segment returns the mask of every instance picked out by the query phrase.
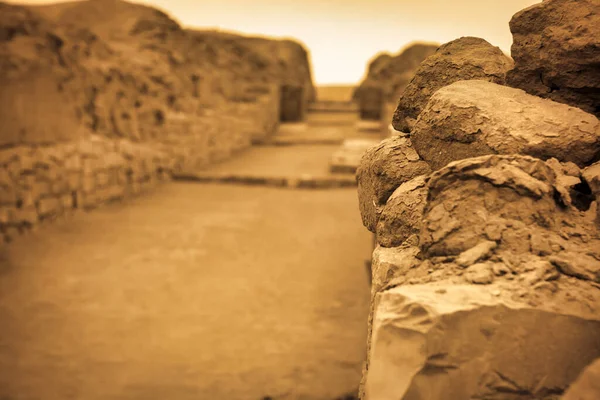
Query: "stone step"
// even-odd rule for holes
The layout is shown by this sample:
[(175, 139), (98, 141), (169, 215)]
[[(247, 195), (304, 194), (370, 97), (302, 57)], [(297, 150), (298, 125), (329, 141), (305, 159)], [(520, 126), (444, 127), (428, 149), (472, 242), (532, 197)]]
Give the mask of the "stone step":
[(198, 182), (207, 183), (218, 183), (276, 187), (298, 189), (329, 189), (353, 187), (357, 186), (356, 180), (353, 174), (326, 175), (316, 176), (303, 174), (298, 176), (277, 176), (249, 175), (226, 173), (198, 172), (186, 173), (178, 173), (173, 175), (173, 180), (178, 181)]
[(339, 112), (358, 113), (359, 109), (357, 104), (353, 102), (347, 102), (325, 101), (318, 101), (313, 103), (309, 104), (308, 111), (311, 112), (328, 112), (335, 113)]

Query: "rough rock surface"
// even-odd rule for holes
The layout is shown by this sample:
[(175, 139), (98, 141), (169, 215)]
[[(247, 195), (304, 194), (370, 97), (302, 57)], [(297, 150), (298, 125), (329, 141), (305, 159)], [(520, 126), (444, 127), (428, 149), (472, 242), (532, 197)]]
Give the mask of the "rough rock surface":
[(514, 15), (510, 22), (510, 29), (513, 35), (512, 56), (515, 61), (515, 68), (507, 74), (507, 85), (523, 89), (532, 94), (577, 107), (600, 116), (600, 3), (596, 0), (546, 0), (530, 7)]
[(384, 90), (384, 98), (396, 100), (413, 76), (422, 61), (435, 52), (439, 46), (438, 44), (429, 44), (415, 43), (408, 46), (395, 55), (391, 55), (387, 53), (378, 54), (369, 64), (366, 76), (353, 93), (353, 100), (359, 101), (363, 93), (363, 89), (374, 86)]
[(463, 37), (440, 46), (436, 53), (430, 56), (421, 63), (414, 76), (403, 92), (393, 117), (392, 125), (397, 131), (410, 132), (418, 116), (425, 106), (432, 95), (440, 88), (461, 80), (480, 79), (504, 85), (507, 71), (513, 67), (513, 61), (498, 48), (493, 46), (483, 39), (472, 37)]
[(417, 153), (436, 170), (452, 161), (488, 154), (525, 154), (544, 159), (554, 157), (561, 161), (570, 161), (580, 166), (597, 159), (600, 154), (600, 121), (593, 115), (576, 108), (530, 95), (520, 90), (480, 80), (456, 82), (437, 91), (432, 97), (420, 115), (411, 134), (411, 140)]
[(386, 247), (392, 247), (399, 246), (412, 235), (419, 233), (427, 195), (427, 177), (424, 174), (400, 185), (389, 198), (383, 208), (378, 220), (377, 225), (376, 234), (379, 245)]
[[(494, 252), (504, 251), (515, 254), (531, 252), (539, 256), (558, 255), (564, 252), (587, 254), (600, 260), (600, 246), (592, 246), (598, 235), (589, 212), (590, 204), (577, 206), (572, 202), (572, 193), (576, 193), (580, 182), (578, 176), (571, 180), (560, 180), (563, 172), (554, 167), (555, 160), (546, 162), (531, 157), (514, 155), (504, 156), (495, 155), (473, 158), (454, 162), (433, 174), (429, 183), (428, 203), (425, 209), (421, 234), (421, 247), (427, 256), (456, 256), (484, 241), (496, 241), (499, 247)], [(589, 265), (600, 268), (600, 261)]]
[(600, 398), (600, 359), (597, 360), (585, 368), (585, 369), (567, 391), (561, 400), (595, 400)]
[(577, 166), (552, 159), (545, 161), (524, 155), (490, 155), (453, 162), (431, 175), (426, 186), (427, 194), (420, 231), (410, 236), (397, 248), (378, 247), (373, 256), (373, 296), (368, 360), (362, 386), (363, 399), (425, 398), (557, 399), (587, 365), (600, 355), (600, 339), (597, 334), (600, 324), (600, 235), (594, 221), (596, 203), (581, 202), (580, 192), (586, 189)]
[(431, 172), (430, 167), (420, 158), (408, 139), (398, 136), (383, 140), (380, 144), (366, 151), (357, 170), (357, 178), (359, 194), (359, 206), (363, 223), (371, 232), (375, 232), (380, 214), (388, 199), (401, 184), (414, 178)]
[(554, 399), (600, 351), (600, 339), (597, 334), (600, 324), (598, 319), (586, 319), (587, 315), (565, 314), (534, 307), (507, 298), (486, 287), (470, 285), (440, 285), (399, 286), (378, 295), (373, 326), (370, 368), (365, 390), (367, 399), (469, 399), (473, 398), (496, 399)]

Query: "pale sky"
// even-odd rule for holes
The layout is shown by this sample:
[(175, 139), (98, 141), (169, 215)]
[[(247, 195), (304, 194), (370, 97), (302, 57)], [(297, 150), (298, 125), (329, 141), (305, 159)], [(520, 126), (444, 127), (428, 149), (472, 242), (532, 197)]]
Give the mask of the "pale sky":
[[(203, 28), (217, 28), (244, 33), (293, 38), (304, 44), (311, 53), (313, 76), (317, 84), (356, 83), (364, 76), (367, 63), (377, 53), (383, 51), (395, 53), (409, 43), (415, 41), (422, 41), (444, 43), (462, 36), (475, 36), (483, 38), (509, 54), (512, 40), (508, 25), (510, 18), (518, 11), (536, 3), (541, 0), (138, 0), (134, 2), (156, 6), (169, 14), (185, 26)], [(8, 0), (12, 3), (29, 4), (45, 4), (58, 2), (50, 0)]]

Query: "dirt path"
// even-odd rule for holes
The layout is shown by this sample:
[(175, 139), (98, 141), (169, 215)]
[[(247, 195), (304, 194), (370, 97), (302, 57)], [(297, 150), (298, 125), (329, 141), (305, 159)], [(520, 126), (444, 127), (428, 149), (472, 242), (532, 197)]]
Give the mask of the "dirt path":
[(370, 254), (370, 236), (360, 223), (355, 189), (312, 191), (171, 182), (156, 189), (153, 193), (45, 226), (0, 251), (0, 399), (5, 400), (160, 400), (257, 400), (267, 395), (277, 399), (329, 399), (355, 388), (360, 378), (365, 342), (369, 290), (363, 262)]
[(297, 176), (303, 174), (322, 176), (329, 175), (329, 162), (332, 154), (338, 149), (340, 145), (294, 145), (292, 146), (259, 146), (251, 148), (240, 153), (233, 159), (210, 166), (207, 170), (216, 173), (243, 173), (251, 175), (270, 176)]

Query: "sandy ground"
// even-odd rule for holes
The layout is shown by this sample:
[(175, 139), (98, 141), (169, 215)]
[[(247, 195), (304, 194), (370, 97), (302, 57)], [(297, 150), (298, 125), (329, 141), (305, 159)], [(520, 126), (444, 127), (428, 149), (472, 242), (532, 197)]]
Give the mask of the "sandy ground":
[(0, 251), (0, 399), (5, 400), (139, 400), (258, 399), (268, 395), (275, 399), (329, 399), (355, 388), (359, 382), (365, 345), (369, 289), (363, 261), (370, 256), (370, 236), (360, 223), (355, 190), (298, 191), (269, 188), (185, 183), (168, 183), (143, 196), (49, 224)]

